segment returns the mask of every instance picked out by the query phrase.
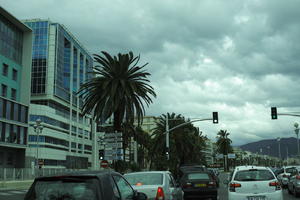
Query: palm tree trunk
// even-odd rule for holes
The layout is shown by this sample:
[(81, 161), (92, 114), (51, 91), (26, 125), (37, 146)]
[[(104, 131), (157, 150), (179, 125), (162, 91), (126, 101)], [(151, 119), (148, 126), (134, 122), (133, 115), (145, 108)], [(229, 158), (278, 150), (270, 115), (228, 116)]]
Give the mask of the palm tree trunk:
[(114, 111), (114, 127), (115, 131), (121, 131), (121, 121), (122, 123), (121, 119), (120, 112), (118, 109), (115, 113)]

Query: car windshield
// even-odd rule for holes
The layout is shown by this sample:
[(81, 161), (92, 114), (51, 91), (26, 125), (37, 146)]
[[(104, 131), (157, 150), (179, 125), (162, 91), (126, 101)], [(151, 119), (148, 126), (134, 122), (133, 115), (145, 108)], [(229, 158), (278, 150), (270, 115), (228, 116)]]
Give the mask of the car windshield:
[(84, 179), (64, 178), (66, 179), (58, 180), (52, 180), (38, 181), (35, 183), (34, 188), (33, 195), (35, 200), (55, 200), (59, 199), (64, 200), (98, 200), (96, 193), (95, 180), (96, 179)]
[(163, 183), (163, 174), (161, 173), (139, 173), (135, 174), (126, 174), (125, 177), (131, 185), (162, 185)]
[(235, 176), (234, 179), (234, 180), (239, 181), (263, 181), (275, 179), (274, 175), (268, 170), (245, 170), (241, 171), (238, 171)]
[(203, 180), (210, 179), (208, 174), (206, 173), (191, 173), (187, 175), (188, 180)]

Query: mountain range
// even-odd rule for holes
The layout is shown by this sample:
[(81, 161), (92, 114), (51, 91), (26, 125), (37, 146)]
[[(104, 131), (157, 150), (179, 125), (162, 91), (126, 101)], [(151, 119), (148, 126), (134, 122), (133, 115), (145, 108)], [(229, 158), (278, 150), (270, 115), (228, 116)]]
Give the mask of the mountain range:
[(249, 151), (253, 153), (259, 153), (257, 154), (267, 155), (275, 157), (279, 157), (279, 143), (280, 145), (280, 150), (281, 158), (293, 157), (297, 156), (297, 139), (293, 137), (289, 137), (291, 138), (281, 138), (280, 143), (275, 139), (262, 140), (260, 141), (254, 142), (239, 146), (242, 150), (247, 151)]

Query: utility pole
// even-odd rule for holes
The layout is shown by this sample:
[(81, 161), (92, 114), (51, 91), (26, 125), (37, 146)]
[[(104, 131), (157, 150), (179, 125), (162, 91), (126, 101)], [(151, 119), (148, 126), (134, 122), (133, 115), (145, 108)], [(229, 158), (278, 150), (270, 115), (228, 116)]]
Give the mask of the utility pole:
[(279, 159), (281, 159), (281, 153), (280, 146), (280, 142), (281, 138), (279, 137), (277, 138), (278, 144), (278, 148), (279, 150), (278, 151)]
[(169, 124), (168, 120), (169, 122), (168, 116), (168, 112), (166, 115), (166, 152), (167, 160), (169, 160), (169, 148), (170, 150), (169, 141)]
[(295, 133), (297, 137), (297, 156), (299, 159), (299, 125), (296, 121), (294, 124), (295, 129)]

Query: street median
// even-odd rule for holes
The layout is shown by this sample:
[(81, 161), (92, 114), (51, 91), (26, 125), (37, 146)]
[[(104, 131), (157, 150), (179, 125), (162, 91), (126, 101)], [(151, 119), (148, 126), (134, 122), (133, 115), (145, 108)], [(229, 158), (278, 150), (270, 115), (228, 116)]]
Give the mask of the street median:
[(0, 181), (0, 190), (18, 190), (29, 189), (29, 188), (33, 182), (35, 180), (26, 180), (22, 181)]

